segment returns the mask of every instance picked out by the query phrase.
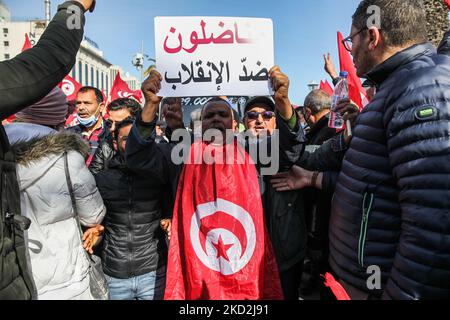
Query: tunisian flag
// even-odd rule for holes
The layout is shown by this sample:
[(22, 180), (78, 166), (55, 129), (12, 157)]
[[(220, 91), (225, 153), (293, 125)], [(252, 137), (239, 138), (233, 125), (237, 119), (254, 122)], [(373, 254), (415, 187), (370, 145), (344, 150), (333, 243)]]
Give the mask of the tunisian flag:
[(142, 103), (142, 98), (143, 98), (141, 90), (132, 91), (129, 87), (127, 83), (123, 80), (122, 79), (119, 72), (116, 77), (112, 86), (110, 94), (110, 101), (113, 101), (120, 98), (128, 98), (132, 97), (136, 99), (138, 102)]
[(449, 10), (450, 10), (450, 0), (445, 0), (445, 2)]
[[(185, 164), (179, 183), (172, 222), (165, 293), (165, 300), (244, 300), (279, 299), (283, 298), (275, 256), (266, 229), (256, 169), (249, 156), (236, 141), (226, 146), (212, 146), (200, 141), (194, 143), (191, 147), (189, 159), (191, 164)], [(224, 158), (229, 160), (220, 163), (200, 164), (202, 154), (212, 154), (217, 159)], [(226, 156), (235, 154), (231, 161)]]
[(64, 93), (67, 97), (67, 100), (70, 101), (75, 100), (78, 92), (82, 87), (76, 80), (71, 77), (72, 76), (67, 75), (58, 86), (59, 86)]
[(334, 91), (332, 87), (326, 79), (325, 81), (321, 81), (320, 84), (319, 90), (320, 89), (326, 92), (331, 96), (333, 95), (333, 91)]
[(347, 51), (342, 43), (343, 38), (342, 34), (338, 31), (337, 35), (339, 56), (340, 64), (340, 71), (348, 71), (348, 76), (349, 98), (353, 101), (358, 105), (360, 109), (364, 108), (369, 102), (366, 92), (362, 86), (361, 80), (357, 75), (350, 53)]

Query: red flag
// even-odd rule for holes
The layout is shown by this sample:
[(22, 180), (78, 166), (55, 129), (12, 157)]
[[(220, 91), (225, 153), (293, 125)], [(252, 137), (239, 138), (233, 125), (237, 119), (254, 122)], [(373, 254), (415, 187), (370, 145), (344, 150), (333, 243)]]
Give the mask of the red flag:
[(107, 98), (107, 97), (104, 89), (102, 89), (101, 92), (102, 92), (103, 100), (106, 104)]
[(445, 2), (449, 10), (450, 10), (450, 0), (445, 0)]
[[(184, 165), (178, 188), (172, 223), (165, 294), (166, 300), (236, 300), (279, 299), (283, 298), (275, 256), (266, 230), (259, 186), (255, 167), (247, 153), (235, 142), (226, 146), (216, 146), (208, 145), (200, 141), (193, 144), (190, 151), (190, 164)], [(196, 164), (203, 154), (215, 154), (215, 159), (234, 154), (232, 161), (221, 161), (229, 164)]]
[(74, 111), (74, 112), (67, 117), (65, 124), (65, 128), (69, 128), (75, 126), (79, 124), (77, 117), (77, 110)]
[(368, 100), (366, 92), (362, 86), (361, 80), (357, 75), (356, 70), (354, 66), (352, 58), (349, 52), (347, 51), (342, 43), (343, 38), (342, 34), (338, 31), (337, 35), (339, 55), (340, 65), (340, 71), (348, 71), (348, 79), (349, 95), (350, 99), (354, 101), (361, 109), (368, 103)]
[(129, 88), (128, 84), (125, 81), (124, 82), (120, 76), (120, 72), (119, 72), (116, 77), (112, 86), (110, 94), (110, 101), (113, 101), (120, 98), (128, 98), (132, 97), (136, 99), (138, 102), (142, 103), (142, 97), (143, 99), (142, 91), (140, 90), (133, 91)]
[(326, 79), (325, 81), (321, 81), (320, 84), (320, 89), (326, 92), (327, 92), (331, 97), (333, 93), (333, 89), (332, 87)]
[(28, 34), (25, 34), (25, 41), (23, 46), (22, 51), (23, 52), (31, 48), (32, 48), (31, 42), (30, 42)]
[(66, 96), (68, 101), (76, 100), (76, 96), (78, 92), (82, 87), (78, 82), (71, 77), (72, 76), (67, 75), (58, 86), (59, 86)]
[(329, 287), (335, 296), (337, 300), (351, 300), (347, 293), (340, 283), (336, 281), (334, 277), (329, 273), (326, 273), (324, 277), (325, 281), (324, 286)]

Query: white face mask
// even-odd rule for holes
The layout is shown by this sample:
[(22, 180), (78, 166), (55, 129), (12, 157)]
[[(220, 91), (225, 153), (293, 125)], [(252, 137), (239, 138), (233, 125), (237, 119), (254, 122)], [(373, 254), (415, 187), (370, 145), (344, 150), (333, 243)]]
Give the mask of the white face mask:
[(88, 118), (81, 118), (77, 113), (77, 119), (81, 125), (87, 128), (91, 127), (97, 122), (99, 117), (94, 115)]

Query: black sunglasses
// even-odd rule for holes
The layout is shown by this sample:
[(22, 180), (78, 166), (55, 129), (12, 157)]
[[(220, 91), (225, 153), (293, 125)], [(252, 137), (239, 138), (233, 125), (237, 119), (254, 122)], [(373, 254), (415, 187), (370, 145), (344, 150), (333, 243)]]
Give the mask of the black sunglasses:
[(256, 120), (260, 117), (258, 116), (261, 115), (264, 120), (269, 120), (275, 117), (275, 113), (271, 111), (258, 112), (252, 111), (250, 111), (246, 113), (247, 118), (250, 120)]

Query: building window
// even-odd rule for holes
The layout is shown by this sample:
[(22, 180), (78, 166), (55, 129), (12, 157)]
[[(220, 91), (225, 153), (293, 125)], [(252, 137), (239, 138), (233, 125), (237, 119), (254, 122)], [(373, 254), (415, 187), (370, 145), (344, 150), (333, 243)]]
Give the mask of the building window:
[(3, 28), (3, 32), (4, 34), (8, 34), (9, 32), (8, 28)]
[(4, 41), (4, 45), (5, 47), (9, 47), (9, 41)]
[(10, 54), (5, 54), (4, 56), (6, 60), (10, 59)]
[(87, 86), (88, 86), (89, 74), (89, 68), (87, 62), (85, 65), (85, 78), (84, 76), (85, 81), (84, 85)]
[(78, 63), (78, 80), (77, 80), (81, 85), (83, 81), (82, 80), (82, 63), (80, 60)]
[(108, 96), (109, 94), (109, 78), (107, 74), (106, 76), (106, 92)]
[(71, 77), (74, 79), (76, 79), (76, 66), (74, 66), (71, 72)]
[(101, 87), (103, 91), (105, 89), (104, 82), (104, 74), (102, 71), (101, 76)]
[(97, 68), (96, 73), (96, 87), (99, 88), (100, 88), (100, 82), (99, 71)]

